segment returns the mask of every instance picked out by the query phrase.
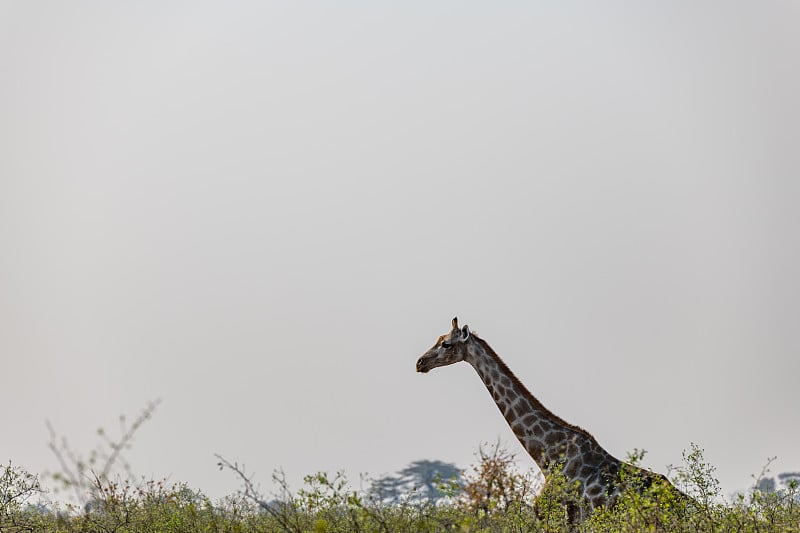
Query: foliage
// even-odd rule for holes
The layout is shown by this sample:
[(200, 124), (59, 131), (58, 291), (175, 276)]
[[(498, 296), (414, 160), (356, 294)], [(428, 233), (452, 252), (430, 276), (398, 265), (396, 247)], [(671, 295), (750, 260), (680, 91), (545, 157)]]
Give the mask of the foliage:
[(519, 471), (516, 466), (515, 455), (502, 446), (499, 440), (490, 446), (480, 445), (477, 452), (477, 461), (465, 476), (461, 497), (463, 502), (472, 510), (486, 514), (509, 511), (514, 505), (530, 505), (541, 484), (541, 476), (530, 472), (524, 473)]
[[(476, 506), (465, 489), (454, 498), (434, 504), (422, 499), (403, 499), (391, 505), (352, 487), (342, 473), (308, 475), (301, 490), (291, 491), (279, 471), (274, 478), (277, 486), (274, 500), (262, 497), (242, 466), (220, 459), (221, 467), (242, 474), (243, 488), (238, 493), (215, 502), (183, 485), (152, 481), (115, 483), (95, 477), (93, 492), (99, 496), (95, 504), (84, 509), (69, 507), (63, 512), (42, 512), (26, 504), (41, 491), (37, 478), (10, 464), (0, 472), (0, 488), (5, 496), (0, 507), (0, 531), (87, 532), (293, 532), (423, 532), (446, 531), (499, 532), (629, 532), (652, 531), (696, 532), (796, 532), (800, 523), (800, 508), (796, 484), (783, 491), (768, 492), (753, 490), (728, 503), (717, 498), (691, 500), (666, 484), (655, 483), (643, 493), (633, 490), (641, 473), (633, 469), (625, 473), (626, 490), (614, 509), (597, 511), (580, 525), (569, 520), (570, 508), (576, 504), (574, 488), (557, 470), (550, 476), (533, 504), (529, 491), (481, 492)], [(478, 451), (479, 460), (465, 476), (465, 487), (499, 487), (498, 470), (506, 479), (524, 476), (511, 468), (509, 451), (494, 449)], [(712, 471), (702, 459), (702, 450), (694, 448), (687, 454), (684, 469), (688, 484), (680, 487), (690, 494), (714, 495)]]
[(18, 467), (9, 462), (8, 466), (2, 466), (0, 473), (0, 523), (4, 527), (0, 527), (0, 531), (7, 529), (16, 529), (20, 531), (32, 530), (35, 523), (35, 513), (25, 512), (26, 507), (33, 496), (41, 492), (41, 488), (37, 477)]
[(780, 490), (764, 490), (765, 468), (755, 481), (754, 488), (728, 502), (721, 497), (713, 467), (704, 460), (703, 450), (694, 444), (684, 455), (683, 465), (673, 470), (672, 481), (680, 491), (661, 477), (636, 467), (645, 452), (634, 450), (620, 476), (624, 491), (612, 509), (599, 509), (589, 516), (575, 488), (556, 467), (542, 486), (540, 475), (517, 470), (513, 454), (498, 444), (479, 447), (474, 465), (460, 477), (452, 475), (448, 481), (439, 473), (453, 466), (436, 461), (415, 462), (394, 477), (416, 479), (417, 486), (398, 484), (406, 492), (388, 499), (378, 491), (355, 489), (342, 472), (307, 475), (300, 490), (292, 491), (280, 469), (273, 474), (273, 492), (267, 499), (243, 466), (217, 455), (219, 468), (240, 477), (241, 490), (216, 502), (185, 485), (123, 476), (112, 468), (142, 422), (152, 413), (152, 409), (119, 439), (109, 440), (108, 455), (98, 454), (79, 469), (80, 458), (63, 443), (61, 459), (72, 471), (52, 478), (68, 484), (80, 505), (48, 506), (32, 501), (45, 495), (37, 477), (12, 464), (0, 467), (0, 532), (117, 533), (238, 532), (360, 532), (576, 532), (580, 533), (660, 531), (681, 532), (737, 532), (744, 533), (797, 532), (800, 528), (800, 493), (796, 479), (787, 475)]
[[(646, 452), (634, 449), (620, 473), (620, 480), (623, 490), (613, 509), (600, 509), (591, 516), (585, 525), (589, 531), (606, 532), (665, 531), (704, 531), (696, 522), (699, 512), (698, 501), (694, 500), (679, 490), (666, 479), (638, 467)], [(703, 468), (698, 464), (702, 459), (702, 452), (690, 456), (693, 462), (680, 470), (685, 479), (690, 479), (688, 472), (699, 472)], [(694, 478), (705, 487), (713, 482), (706, 478)], [(693, 489), (694, 485), (689, 484), (683, 486)]]

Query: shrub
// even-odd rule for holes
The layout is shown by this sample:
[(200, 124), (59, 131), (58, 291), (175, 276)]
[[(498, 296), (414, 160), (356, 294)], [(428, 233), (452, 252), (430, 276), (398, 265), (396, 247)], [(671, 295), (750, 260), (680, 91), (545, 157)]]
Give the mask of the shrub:
[[(704, 460), (702, 449), (693, 444), (683, 456), (683, 464), (672, 471), (672, 481), (681, 491), (635, 467), (645, 453), (634, 449), (621, 473), (622, 492), (612, 509), (597, 509), (590, 517), (574, 483), (570, 483), (557, 467), (543, 484), (539, 472), (522, 472), (516, 468), (515, 456), (499, 443), (479, 446), (474, 464), (462, 475), (452, 464), (435, 461), (417, 461), (395, 476), (384, 476), (380, 490), (356, 490), (342, 472), (307, 475), (300, 490), (291, 491), (281, 470), (274, 472), (272, 498), (265, 498), (244, 467), (218, 456), (218, 466), (239, 476), (243, 486), (237, 493), (215, 502), (184, 484), (134, 478), (129, 467), (111, 470), (131, 441), (134, 432), (152, 413), (153, 403), (129, 429), (124, 427), (120, 439), (106, 439), (107, 449), (93, 452), (85, 462), (62, 441), (60, 448), (51, 440), (55, 453), (68, 469), (53, 478), (71, 491), (81, 505), (68, 505), (64, 513), (32, 502), (44, 494), (37, 477), (10, 463), (0, 469), (0, 532), (116, 533), (239, 532), (381, 532), (575, 532), (580, 533), (657, 531), (735, 533), (797, 532), (800, 528), (800, 494), (796, 478), (788, 476), (780, 489), (763, 481), (763, 471), (753, 489), (727, 502), (722, 496), (714, 468)], [(443, 480), (442, 472), (452, 474)]]

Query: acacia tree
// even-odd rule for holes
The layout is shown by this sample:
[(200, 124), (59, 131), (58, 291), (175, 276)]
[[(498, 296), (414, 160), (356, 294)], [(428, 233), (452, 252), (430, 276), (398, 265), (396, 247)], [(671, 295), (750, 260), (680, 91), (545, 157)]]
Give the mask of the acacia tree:
[(436, 460), (419, 460), (411, 463), (394, 475), (388, 475), (378, 478), (372, 482), (370, 492), (380, 501), (396, 502), (405, 497), (412, 499), (422, 500), (434, 503), (447, 495), (442, 489), (442, 485), (446, 483), (454, 483), (460, 486), (461, 472), (454, 464)]

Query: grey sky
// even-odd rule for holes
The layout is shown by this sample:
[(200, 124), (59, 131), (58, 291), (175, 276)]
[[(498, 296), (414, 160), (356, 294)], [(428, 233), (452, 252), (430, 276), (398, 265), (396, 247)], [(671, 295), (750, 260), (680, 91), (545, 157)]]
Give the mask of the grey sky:
[(800, 286), (798, 193), (800, 162), (800, 10), (795, 2), (402, 2), (1, 2), (0, 7), (0, 319), (0, 458), (39, 471), (56, 466), (45, 445), (47, 418), (82, 450), (95, 444), (94, 430), (160, 396), (164, 402), (153, 420), (142, 428), (130, 457), (137, 472), (189, 482), (215, 496), (234, 490), (237, 480), (216, 470), (213, 452), (244, 462), (267, 484), (271, 469), (283, 465), (291, 480), (320, 469), (381, 474), (425, 457), (468, 465), (478, 444), (499, 436), (523, 453), (471, 367), (460, 365), (417, 376), (413, 362), (457, 316), (488, 341), (539, 399), (562, 417), (591, 431), (612, 454), (647, 448), (646, 464), (663, 472), (693, 441), (704, 447), (727, 491), (744, 487), (769, 456), (778, 455), (777, 470), (800, 468), (798, 409)]

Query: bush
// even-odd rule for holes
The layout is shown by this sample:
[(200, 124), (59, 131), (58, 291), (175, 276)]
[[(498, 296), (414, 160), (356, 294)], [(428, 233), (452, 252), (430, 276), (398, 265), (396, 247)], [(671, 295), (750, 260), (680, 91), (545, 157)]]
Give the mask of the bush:
[(530, 506), (542, 482), (541, 477), (531, 472), (525, 473), (519, 471), (516, 466), (516, 457), (497, 441), (491, 446), (480, 445), (476, 455), (478, 460), (465, 475), (461, 497), (466, 506), (473, 511), (488, 514), (499, 512), (506, 512), (517, 506)]
[[(463, 474), (451, 464), (438, 461), (417, 461), (396, 475), (377, 479), (369, 491), (354, 488), (341, 471), (334, 474), (320, 472), (305, 477), (301, 490), (291, 491), (281, 470), (273, 475), (274, 491), (271, 498), (265, 498), (243, 467), (218, 455), (220, 469), (231, 471), (241, 479), (242, 487), (237, 493), (215, 502), (184, 484), (134, 478), (120, 455), (129, 445), (136, 430), (150, 415), (156, 404), (151, 404), (128, 429), (123, 424), (120, 438), (106, 438), (107, 447), (91, 454), (86, 462), (69, 449), (64, 439), (59, 447), (53, 437), (50, 444), (66, 470), (52, 477), (78, 501), (63, 510), (32, 501), (45, 495), (37, 477), (10, 463), (0, 468), (0, 532), (116, 533), (239, 532), (383, 532), (580, 532), (737, 532), (741, 533), (796, 532), (800, 529), (800, 494), (796, 478), (788, 477), (780, 490), (763, 480), (763, 471), (753, 489), (727, 502), (722, 498), (713, 467), (704, 460), (702, 449), (693, 444), (683, 457), (683, 465), (672, 471), (672, 485), (635, 467), (645, 454), (635, 449), (621, 473), (622, 493), (612, 509), (599, 509), (589, 516), (575, 485), (569, 482), (557, 467), (543, 485), (540, 473), (518, 471), (513, 454), (499, 444), (479, 446), (474, 464)], [(124, 469), (112, 467), (122, 461)]]

